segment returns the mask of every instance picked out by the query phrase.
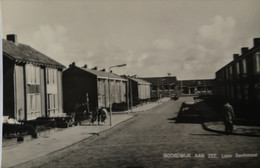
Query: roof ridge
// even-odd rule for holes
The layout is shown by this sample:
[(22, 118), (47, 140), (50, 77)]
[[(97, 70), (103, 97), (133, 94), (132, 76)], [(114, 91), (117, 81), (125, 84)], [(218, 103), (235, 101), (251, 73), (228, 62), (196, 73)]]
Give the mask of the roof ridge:
[(3, 45), (3, 53), (4, 53), (9, 57), (10, 57), (16, 61), (20, 61), (30, 63), (37, 63), (42, 64), (46, 66), (55, 66), (59, 68), (64, 68), (66, 67), (54, 59), (39, 51), (27, 44), (19, 43), (16, 44), (9, 41), (5, 39), (2, 39)]

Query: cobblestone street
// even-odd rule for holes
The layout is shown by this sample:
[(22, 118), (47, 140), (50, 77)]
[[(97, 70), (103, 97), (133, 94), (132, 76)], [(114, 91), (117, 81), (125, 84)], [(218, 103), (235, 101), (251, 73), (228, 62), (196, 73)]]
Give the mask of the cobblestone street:
[[(55, 152), (25, 165), (20, 165), (20, 167), (39, 167), (46, 168), (57, 167), (61, 168), (68, 167), (87, 167), (91, 168), (102, 167), (144, 167), (148, 168), (155, 167), (229, 167), (259, 167), (260, 163), (259, 156), (260, 150), (259, 137), (254, 137), (226, 135), (209, 132), (204, 130), (200, 123), (192, 123), (180, 122), (176, 123), (172, 118), (177, 117), (180, 108), (183, 101), (193, 101), (189, 96), (185, 98), (181, 98), (177, 101), (170, 101), (149, 111), (137, 113), (137, 116), (113, 128), (98, 135), (82, 141), (63, 150)], [(257, 157), (235, 157), (236, 153), (241, 154), (246, 153), (253, 154), (257, 153)], [(222, 158), (222, 154), (227, 156), (229, 154), (233, 156), (230, 158)], [(177, 158), (182, 154), (187, 154), (182, 158)], [(195, 158), (195, 154), (200, 156), (203, 158)]]

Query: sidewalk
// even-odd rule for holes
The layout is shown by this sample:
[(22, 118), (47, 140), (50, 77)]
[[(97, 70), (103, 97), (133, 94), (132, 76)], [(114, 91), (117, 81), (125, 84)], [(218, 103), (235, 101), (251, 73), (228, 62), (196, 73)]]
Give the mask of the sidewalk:
[[(200, 102), (199, 105), (200, 110), (200, 114), (202, 121), (202, 125), (204, 129), (209, 131), (225, 134), (225, 127), (221, 119), (218, 115), (216, 111), (209, 106), (204, 102)], [(260, 137), (260, 127), (258, 126), (252, 126), (238, 125), (234, 125), (234, 129), (232, 135), (249, 136)], [(236, 123), (236, 119), (234, 119), (234, 123)]]
[[(126, 111), (116, 114), (113, 113), (112, 118), (112, 126), (109, 125), (109, 118), (104, 125), (89, 125), (88, 121), (81, 122), (83, 125), (66, 128), (57, 128), (47, 131), (40, 133), (37, 139), (31, 139), (30, 136), (26, 136), (24, 142), (17, 142), (15, 138), (11, 140), (7, 140), (3, 139), (2, 150), (2, 168), (16, 166), (20, 164), (36, 159), (40, 157), (67, 147), (83, 140), (92, 136), (95, 136), (104, 131), (109, 129), (122, 122), (132, 118), (135, 114)], [(143, 106), (139, 106), (133, 109), (134, 112), (146, 111), (151, 109), (169, 100), (170, 99), (161, 99), (159, 103), (155, 102), (144, 104)]]
[[(163, 98), (155, 102), (149, 102), (135, 106), (134, 106), (132, 110), (131, 109), (123, 112), (124, 113), (129, 113), (133, 112), (134, 113), (141, 112), (145, 111), (150, 110), (170, 100), (170, 98)], [(123, 113), (121, 112), (114, 112), (115, 114), (119, 113)]]

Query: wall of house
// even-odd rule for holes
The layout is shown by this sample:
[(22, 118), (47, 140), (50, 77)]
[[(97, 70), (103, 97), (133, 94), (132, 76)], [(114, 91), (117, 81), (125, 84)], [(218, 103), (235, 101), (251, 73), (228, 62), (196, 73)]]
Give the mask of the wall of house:
[(26, 64), (25, 67), (25, 77), (26, 85), (25, 89), (26, 95), (26, 114), (25, 116), (26, 120), (33, 120), (39, 117), (41, 117), (42, 110), (41, 97), (41, 88), (45, 86), (41, 85), (41, 69), (39, 66), (30, 64)]
[(20, 65), (15, 65), (15, 111), (14, 109), (15, 114), (14, 115), (17, 120), (24, 120), (25, 118), (25, 100), (24, 83), (24, 79), (25, 81), (24, 74), (24, 66)]
[(138, 83), (135, 81), (131, 80), (131, 86), (130, 84), (131, 89), (129, 90), (132, 90), (132, 97), (133, 105), (135, 105), (139, 104), (139, 97), (138, 90), (139, 92), (138, 87)]
[(58, 87), (57, 85), (58, 89), (58, 105), (59, 113), (63, 113), (63, 100), (62, 85), (62, 71), (58, 71), (58, 76), (57, 74), (58, 80)]
[(9, 59), (4, 56), (3, 57), (3, 114), (4, 116), (8, 116), (14, 118), (14, 62), (13, 62)]
[(138, 84), (138, 92), (139, 96), (138, 96), (140, 100), (146, 100), (150, 98), (150, 85), (148, 84), (140, 84), (142, 83)]
[[(237, 116), (239, 117), (260, 118), (259, 108), (260, 100), (260, 71), (257, 71), (256, 65), (257, 65), (256, 58), (256, 54), (260, 51), (259, 47), (258, 49), (254, 49), (240, 56), (235, 59), (229, 64), (222, 68), (216, 72), (216, 80), (217, 84), (214, 93), (216, 95), (227, 99), (231, 102), (235, 109)], [(244, 60), (246, 60), (244, 64)]]
[(104, 107), (108, 108), (109, 106), (109, 105), (106, 100), (109, 99), (109, 95), (107, 91), (108, 87), (107, 79), (99, 78), (97, 83), (98, 85), (98, 107), (101, 108), (99, 107)]
[(72, 66), (63, 72), (62, 77), (63, 89), (63, 108), (65, 113), (70, 113), (76, 110), (75, 108), (77, 103), (78, 104), (86, 103), (86, 93), (88, 93), (89, 101), (89, 107), (91, 111), (95, 110), (95, 109), (98, 105), (97, 79), (96, 76), (89, 73), (80, 69), (81, 68), (74, 67)]
[(41, 103), (41, 116), (46, 116), (46, 95), (45, 80), (45, 71), (44, 73), (45, 69), (43, 68), (41, 68), (40, 71), (40, 84), (41, 88), (40, 86)]
[[(114, 103), (119, 103), (126, 102), (126, 81), (116, 80), (111, 79), (110, 87), (111, 101), (112, 105)], [(108, 84), (108, 80), (103, 78), (99, 78), (98, 81), (98, 106), (100, 107), (104, 107), (109, 108), (109, 93)]]
[(127, 92), (126, 88), (127, 86), (127, 82), (125, 81), (121, 81), (120, 86), (121, 84), (121, 102), (126, 102), (127, 100)]

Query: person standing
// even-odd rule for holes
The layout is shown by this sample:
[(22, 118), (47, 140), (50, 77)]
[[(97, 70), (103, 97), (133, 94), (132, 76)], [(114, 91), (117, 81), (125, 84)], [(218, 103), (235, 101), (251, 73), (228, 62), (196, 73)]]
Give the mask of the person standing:
[(104, 122), (105, 123), (106, 118), (107, 120), (108, 112), (107, 111), (103, 106), (102, 111), (101, 118), (101, 122)]
[(97, 109), (92, 112), (91, 123), (92, 124), (94, 125), (94, 123), (97, 119), (98, 113), (98, 108), (95, 108)]
[(97, 115), (98, 125), (100, 125), (102, 113), (102, 107), (99, 109), (98, 110)]
[(232, 133), (233, 129), (233, 120), (235, 116), (234, 115), (234, 111), (232, 106), (228, 103), (224, 104), (224, 114), (223, 118), (224, 116), (223, 120), (225, 127), (225, 131), (226, 135), (228, 135)]

